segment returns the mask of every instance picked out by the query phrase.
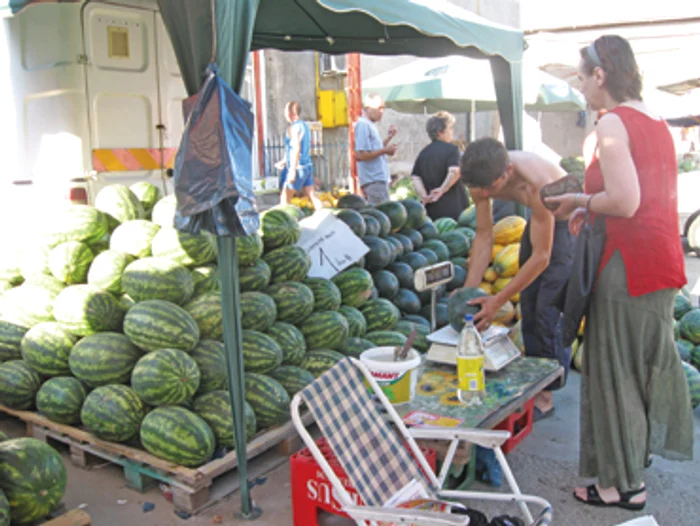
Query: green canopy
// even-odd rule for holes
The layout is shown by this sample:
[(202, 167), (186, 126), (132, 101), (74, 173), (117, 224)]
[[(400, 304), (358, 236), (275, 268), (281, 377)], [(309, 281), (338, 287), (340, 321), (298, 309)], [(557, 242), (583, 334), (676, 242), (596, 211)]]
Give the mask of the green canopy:
[(76, 3), (84, 0), (0, 0), (0, 18), (14, 15), (18, 13), (28, 5), (35, 3), (45, 3), (49, 2), (58, 3)]

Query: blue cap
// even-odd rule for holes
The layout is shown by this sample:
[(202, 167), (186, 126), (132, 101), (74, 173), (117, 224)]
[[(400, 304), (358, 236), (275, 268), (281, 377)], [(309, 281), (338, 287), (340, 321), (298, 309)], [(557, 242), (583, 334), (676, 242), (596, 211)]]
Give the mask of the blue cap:
[(471, 314), (465, 314), (464, 319), (465, 321), (469, 322), (473, 322), (474, 318), (475, 317)]

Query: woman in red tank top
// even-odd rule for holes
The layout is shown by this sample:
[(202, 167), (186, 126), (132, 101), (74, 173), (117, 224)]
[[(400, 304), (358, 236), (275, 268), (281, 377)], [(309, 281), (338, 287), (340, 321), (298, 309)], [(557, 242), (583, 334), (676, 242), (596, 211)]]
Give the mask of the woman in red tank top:
[(693, 417), (687, 384), (673, 336), (673, 304), (676, 293), (686, 282), (677, 208), (677, 166), (673, 142), (666, 124), (641, 99), (641, 79), (630, 43), (618, 36), (603, 36), (581, 51), (579, 74), (581, 89), (592, 109), (600, 112), (596, 128), (583, 146), (587, 164), (584, 194), (569, 194), (549, 199), (559, 204), (555, 216), (571, 215), (570, 230), (577, 236), (583, 223), (586, 206), (595, 215), (605, 216), (606, 244), (586, 320), (581, 387), (580, 476), (597, 478), (599, 483), (574, 490), (575, 497), (586, 504), (642, 509), (647, 498), (643, 474), (653, 454), (676, 460), (691, 460), (693, 444)]

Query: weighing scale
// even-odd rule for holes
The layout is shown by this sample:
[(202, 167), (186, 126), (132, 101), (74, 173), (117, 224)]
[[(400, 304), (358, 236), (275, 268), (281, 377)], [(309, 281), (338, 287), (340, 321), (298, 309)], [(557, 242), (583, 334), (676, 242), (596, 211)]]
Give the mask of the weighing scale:
[(414, 278), (414, 285), (416, 290), (420, 292), (430, 289), (431, 295), (431, 317), (430, 322), (432, 331), (435, 331), (436, 325), (436, 320), (437, 288), (441, 285), (449, 283), (454, 278), (454, 268), (452, 262), (448, 261), (435, 264), (431, 266), (421, 268), (415, 271)]

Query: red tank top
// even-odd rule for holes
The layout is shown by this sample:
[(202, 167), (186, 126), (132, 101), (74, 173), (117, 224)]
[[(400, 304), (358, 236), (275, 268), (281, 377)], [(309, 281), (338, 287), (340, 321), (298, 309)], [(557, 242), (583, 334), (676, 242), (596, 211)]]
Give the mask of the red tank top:
[[(601, 271), (616, 250), (620, 251), (626, 269), (628, 289), (631, 296), (637, 296), (668, 288), (680, 288), (686, 284), (685, 265), (680, 236), (677, 196), (677, 163), (674, 144), (666, 123), (661, 120), (656, 120), (632, 108), (622, 106), (612, 110), (622, 121), (628, 133), (631, 152), (638, 176), (640, 189), (640, 206), (632, 218), (606, 216), (606, 243), (600, 267)], [(604, 181), (596, 149), (590, 164), (586, 169), (585, 190), (588, 195), (604, 191)]]

